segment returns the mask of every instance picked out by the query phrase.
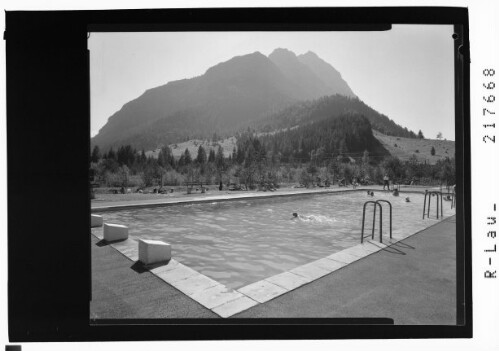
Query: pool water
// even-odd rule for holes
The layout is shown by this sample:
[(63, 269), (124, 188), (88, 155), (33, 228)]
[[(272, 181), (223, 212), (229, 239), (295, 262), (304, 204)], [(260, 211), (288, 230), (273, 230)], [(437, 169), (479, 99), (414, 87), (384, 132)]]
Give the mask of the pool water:
[[(172, 258), (227, 286), (235, 289), (302, 265), (360, 243), (363, 205), (365, 201), (385, 199), (391, 201), (393, 208), (393, 234), (412, 234), (436, 223), (435, 213), (436, 202), (432, 199), (430, 218), (422, 220), (424, 194), (402, 194), (398, 198), (378, 190), (372, 198), (362, 191), (339, 194), (302, 195), (269, 198), (133, 209), (101, 213), (105, 222), (128, 225), (130, 237), (165, 241), (172, 245)], [(383, 208), (383, 240), (389, 239), (389, 212), (386, 203)], [(373, 205), (369, 205), (366, 211), (365, 235), (371, 234)], [(444, 218), (455, 213), (449, 202), (444, 201)], [(376, 222), (375, 240), (379, 240), (379, 218)], [(292, 219), (292, 212), (298, 212), (299, 218)], [(411, 202), (404, 201), (409, 195)], [(97, 232), (103, 228), (92, 228)]]

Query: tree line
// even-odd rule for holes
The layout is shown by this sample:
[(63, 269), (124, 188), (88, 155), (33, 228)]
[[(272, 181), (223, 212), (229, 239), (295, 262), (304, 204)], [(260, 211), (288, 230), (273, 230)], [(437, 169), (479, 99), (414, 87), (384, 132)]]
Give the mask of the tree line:
[(91, 169), (94, 176), (94, 182), (102, 186), (113, 187), (121, 186), (142, 188), (155, 186), (182, 185), (188, 183), (219, 184), (242, 184), (248, 189), (270, 185), (276, 187), (284, 183), (298, 183), (304, 186), (354, 182), (369, 184), (381, 183), (384, 175), (388, 174), (392, 180), (403, 183), (418, 182), (424, 184), (455, 184), (455, 158), (447, 158), (432, 165), (420, 163), (414, 154), (409, 160), (403, 161), (390, 155), (373, 135), (370, 121), (362, 115), (348, 113), (341, 116), (271, 133), (259, 133), (254, 130), (249, 129), (236, 135), (237, 139), (236, 146), (226, 156), (221, 145), (207, 149), (201, 144), (193, 156), (187, 148), (179, 157), (174, 157), (172, 150), (167, 146), (162, 147), (157, 158), (151, 156), (147, 157), (144, 150), (139, 151), (128, 145), (121, 146), (116, 151), (112, 148), (101, 154), (99, 147), (95, 145), (91, 154)]

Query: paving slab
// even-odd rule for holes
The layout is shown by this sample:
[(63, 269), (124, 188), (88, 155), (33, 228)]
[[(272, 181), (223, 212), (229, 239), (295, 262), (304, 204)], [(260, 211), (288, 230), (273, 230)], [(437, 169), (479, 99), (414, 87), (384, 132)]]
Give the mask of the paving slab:
[(138, 250), (138, 242), (135, 240), (131, 238), (128, 238), (128, 239), (121, 241), (114, 242), (110, 243), (110, 245), (121, 252), (127, 250), (134, 249), (134, 248)]
[(216, 313), (222, 317), (225, 318), (232, 316), (258, 304), (258, 302), (246, 296), (240, 297), (218, 306), (211, 310)]
[(101, 240), (103, 240), (103, 232), (101, 231), (92, 231), (92, 234), (96, 237)]
[(349, 248), (342, 251), (342, 253), (347, 254), (361, 258), (365, 257), (373, 253), (373, 251), (367, 249), (362, 245), (360, 244)]
[(346, 264), (341, 262), (332, 260), (327, 258), (323, 258), (310, 263), (313, 265), (317, 266), (322, 269), (329, 271), (327, 272), (332, 272), (345, 266)]
[(156, 277), (157, 276), (166, 282), (171, 284), (181, 280), (183, 280), (195, 275), (199, 275), (199, 273), (194, 270), (179, 263), (174, 269), (168, 270), (164, 270), (156, 273)]
[(367, 241), (362, 244), (369, 248), (371, 247), (378, 251), (386, 247), (387, 247), (386, 243), (381, 243), (376, 241), (370, 240)]
[(198, 302), (207, 308), (212, 309), (235, 299), (243, 297), (243, 294), (228, 288), (222, 285), (217, 285), (200, 292), (191, 295), (191, 298)]
[(173, 282), (171, 284), (181, 291), (188, 295), (193, 295), (191, 294), (199, 293), (207, 289), (215, 286), (220, 284), (220, 283), (201, 274), (197, 274), (191, 276), (186, 279), (181, 280)]
[(311, 263), (310, 263), (295, 268), (291, 270), (290, 271), (290, 272), (301, 276), (310, 281), (312, 281), (321, 277), (331, 272)]
[(360, 257), (352, 255), (342, 251), (341, 251), (328, 256), (327, 257), (327, 258), (335, 261), (341, 262), (347, 264), (354, 262), (360, 259)]
[(268, 301), (278, 296), (287, 292), (287, 290), (282, 287), (269, 282), (264, 280), (257, 282), (238, 289), (239, 292), (261, 303)]
[(383, 244), (386, 244), (388, 246), (396, 243), (400, 241), (405, 239), (405, 237), (399, 236), (395, 236), (392, 238), (390, 238), (383, 241)]
[(265, 280), (273, 284), (281, 287), (289, 291), (294, 289), (309, 282), (309, 280), (299, 275), (289, 272), (284, 272), (266, 279)]
[(130, 255), (138, 254), (139, 250), (137, 249), (139, 248), (134, 245), (132, 246), (126, 246), (118, 248), (116, 249), (122, 253), (127, 256)]
[(180, 263), (174, 259), (171, 259), (171, 260), (165, 263), (159, 264), (149, 267), (148, 268), (151, 272), (157, 275), (158, 274), (163, 271), (167, 271), (172, 270), (178, 267)]
[(353, 247), (358, 247), (359, 250), (362, 250), (368, 253), (372, 253), (377, 252), (383, 248), (384, 247), (374, 245), (368, 241), (361, 244), (359, 244)]

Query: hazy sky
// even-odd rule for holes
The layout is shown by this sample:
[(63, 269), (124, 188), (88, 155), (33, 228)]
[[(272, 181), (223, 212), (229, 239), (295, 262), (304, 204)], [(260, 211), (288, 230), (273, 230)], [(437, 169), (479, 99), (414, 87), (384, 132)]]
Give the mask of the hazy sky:
[(454, 140), (454, 77), (452, 25), (396, 25), (391, 31), (375, 32), (194, 32), (172, 33), (91, 33), (88, 44), (91, 60), (91, 131), (93, 136), (106, 123), (107, 119), (127, 102), (138, 97), (146, 90), (166, 83), (170, 81), (202, 75), (210, 67), (233, 57), (259, 51), (268, 56), (276, 47), (286, 48), (298, 54), (312, 51), (336, 68), (358, 97), (368, 105), (416, 133), (421, 129), (426, 138), (435, 138), (438, 132), (442, 132), (444, 138)]

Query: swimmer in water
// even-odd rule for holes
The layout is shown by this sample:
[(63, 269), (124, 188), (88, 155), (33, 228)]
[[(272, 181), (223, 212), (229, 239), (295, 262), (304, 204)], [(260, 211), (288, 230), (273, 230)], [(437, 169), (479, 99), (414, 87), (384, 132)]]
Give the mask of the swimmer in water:
[(410, 202), (410, 198), (408, 197), (406, 197), (405, 200), (406, 202)]
[(399, 193), (397, 189), (396, 188), (393, 192), (393, 196), (399, 196)]
[(296, 213), (292, 213), (292, 217), (291, 220), (296, 220), (297, 218), (300, 222), (309, 224), (328, 225), (329, 225), (337, 221), (336, 219), (328, 216), (322, 215), (299, 215), (299, 214), (295, 212)]
[(294, 216), (290, 219), (294, 219), (298, 218), (308, 220), (310, 220), (314, 217), (310, 216), (306, 216), (298, 215), (298, 212), (297, 214), (296, 212), (291, 215)]
[(372, 196), (374, 196), (374, 192), (372, 190), (369, 195)]

